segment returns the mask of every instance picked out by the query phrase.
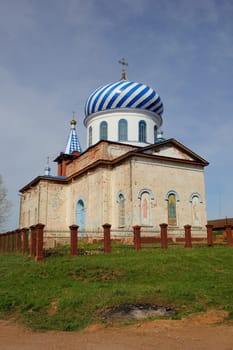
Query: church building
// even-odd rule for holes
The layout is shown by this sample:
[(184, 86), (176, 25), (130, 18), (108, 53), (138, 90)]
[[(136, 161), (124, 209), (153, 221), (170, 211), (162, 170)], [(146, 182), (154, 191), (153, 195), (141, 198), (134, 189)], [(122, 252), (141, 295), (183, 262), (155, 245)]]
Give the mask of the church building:
[(79, 225), (79, 235), (88, 238), (95, 238), (103, 232), (102, 224), (110, 223), (112, 234), (116, 236), (125, 236), (132, 231), (132, 226), (139, 224), (142, 228), (142, 232), (152, 233), (159, 232), (161, 223), (168, 223), (168, 235), (172, 237), (182, 236), (184, 232), (184, 225), (188, 224), (192, 225), (192, 235), (201, 236), (205, 235), (207, 222), (205, 188), (204, 169), (208, 162), (188, 148), (173, 138), (165, 139), (161, 131), (163, 108), (163, 103), (157, 91), (145, 84), (127, 80), (124, 67), (125, 61), (120, 61), (123, 63), (122, 76), (120, 80), (100, 87), (90, 94), (85, 105), (85, 115), (84, 122), (87, 132), (87, 148), (82, 152), (78, 138), (75, 119), (71, 119), (69, 139), (64, 151), (57, 156), (57, 175), (51, 175), (49, 166), (46, 167), (45, 175), (37, 177), (21, 189), (20, 228), (30, 226), (39, 223), (44, 223), (46, 236), (63, 235), (68, 233), (70, 225), (75, 224)]

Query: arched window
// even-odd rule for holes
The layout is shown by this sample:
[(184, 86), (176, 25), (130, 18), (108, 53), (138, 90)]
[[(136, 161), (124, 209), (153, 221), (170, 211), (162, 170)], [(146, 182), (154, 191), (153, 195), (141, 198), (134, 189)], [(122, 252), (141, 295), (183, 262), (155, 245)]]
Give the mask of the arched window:
[(107, 140), (108, 136), (108, 126), (106, 121), (102, 121), (100, 124), (100, 140)]
[(166, 194), (165, 199), (168, 203), (167, 207), (168, 217), (168, 225), (171, 225), (176, 226), (177, 224), (177, 202), (181, 201), (180, 200), (178, 193), (175, 191), (171, 190)]
[(175, 193), (174, 195), (173, 193), (168, 196), (168, 224), (171, 225), (175, 225), (177, 224), (176, 215), (176, 200)]
[(89, 130), (89, 136), (88, 143), (89, 147), (92, 146), (92, 128), (90, 125)]
[(125, 198), (123, 194), (121, 192), (118, 197), (119, 209), (119, 225), (120, 227), (125, 226)]
[(151, 224), (151, 201), (154, 200), (154, 196), (153, 192), (149, 189), (143, 189), (139, 192), (138, 197), (140, 200), (140, 211), (141, 221), (141, 225), (148, 226), (152, 225)]
[(155, 124), (154, 129), (154, 143), (156, 143), (157, 139), (157, 130), (158, 132), (157, 127)]
[(146, 134), (147, 133), (146, 126), (146, 122), (142, 120), (139, 123), (139, 142), (146, 142), (146, 137), (147, 139)]
[(79, 227), (79, 230), (80, 236), (85, 236), (85, 232), (86, 218), (86, 210), (85, 206), (84, 201), (83, 199), (79, 199), (76, 204), (76, 223)]
[(194, 226), (199, 226), (200, 224), (200, 198), (197, 194), (193, 194), (191, 197), (192, 214), (192, 221)]
[(128, 139), (128, 129), (127, 120), (123, 119), (121, 119), (120, 121), (119, 119), (118, 128), (118, 137), (119, 141), (127, 141)]

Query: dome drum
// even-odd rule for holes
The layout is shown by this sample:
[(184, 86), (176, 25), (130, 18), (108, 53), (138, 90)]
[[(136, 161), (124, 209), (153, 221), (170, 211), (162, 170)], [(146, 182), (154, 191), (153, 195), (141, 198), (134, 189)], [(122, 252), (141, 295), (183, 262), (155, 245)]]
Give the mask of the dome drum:
[[(143, 146), (155, 143), (154, 129), (158, 130), (162, 124), (162, 117), (153, 113), (149, 111), (144, 111), (136, 109), (120, 109), (116, 110), (111, 110), (100, 112), (95, 113), (85, 118), (84, 123), (87, 128), (87, 137), (88, 147), (96, 143), (102, 139), (106, 139), (112, 141), (118, 142), (127, 143), (139, 146)], [(139, 141), (139, 125), (142, 121), (145, 125), (145, 132), (146, 134), (143, 140)], [(120, 136), (120, 125), (123, 120), (125, 125), (126, 130), (123, 137)], [(106, 128), (106, 138), (101, 137), (101, 125), (105, 124)], [(91, 142), (90, 139), (90, 129), (91, 131)]]

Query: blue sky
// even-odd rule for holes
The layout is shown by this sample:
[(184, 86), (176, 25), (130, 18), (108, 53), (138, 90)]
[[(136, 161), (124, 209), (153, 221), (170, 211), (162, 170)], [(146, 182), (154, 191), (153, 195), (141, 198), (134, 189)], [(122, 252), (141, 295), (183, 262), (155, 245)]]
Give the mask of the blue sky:
[[(47, 155), (53, 159), (64, 149), (69, 132), (69, 123), (74, 109), (78, 123), (78, 133), (82, 148), (86, 149), (86, 131), (83, 125), (84, 105), (91, 92), (99, 86), (119, 79), (121, 68), (117, 61), (124, 56), (128, 62), (127, 76), (129, 80), (146, 83), (158, 91), (164, 104), (163, 125), (164, 136), (168, 138), (173, 137), (210, 162), (206, 170), (206, 186), (208, 218), (233, 217), (233, 187), (232, 183), (233, 165), (232, 159), (233, 141), (233, 120), (232, 116), (233, 106), (233, 0), (179, 0), (120, 0), (116, 1), (106, 0), (0, 0), (0, 116), (1, 120), (0, 135), (0, 152), (1, 166), (0, 170), (8, 190), (8, 197), (13, 203), (12, 215), (6, 228), (13, 229), (18, 226), (19, 200), (18, 190), (36, 176), (43, 175)], [(57, 170), (53, 165), (53, 175)]]

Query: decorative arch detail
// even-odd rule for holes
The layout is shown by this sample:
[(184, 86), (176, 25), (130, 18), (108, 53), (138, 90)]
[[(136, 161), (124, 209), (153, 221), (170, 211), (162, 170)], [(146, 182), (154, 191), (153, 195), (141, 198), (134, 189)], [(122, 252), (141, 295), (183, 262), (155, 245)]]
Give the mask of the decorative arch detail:
[(199, 203), (203, 203), (203, 201), (201, 195), (197, 192), (195, 192), (191, 194), (189, 198), (189, 202), (192, 203), (193, 202), (193, 198), (196, 197), (198, 197), (199, 201)]
[(172, 194), (175, 195), (176, 201), (179, 202), (180, 200), (179, 194), (175, 191), (174, 190), (170, 190), (170, 192), (169, 190), (165, 196), (165, 200), (168, 201), (169, 200), (169, 196)]
[(124, 192), (120, 191), (119, 191), (116, 196), (116, 200), (119, 204), (121, 198), (122, 198), (123, 195), (124, 199), (126, 199), (126, 196)]
[(146, 193), (148, 193), (150, 197), (150, 200), (154, 200), (154, 195), (152, 191), (149, 189), (145, 188), (141, 190), (138, 192), (138, 199), (141, 199), (143, 194)]

